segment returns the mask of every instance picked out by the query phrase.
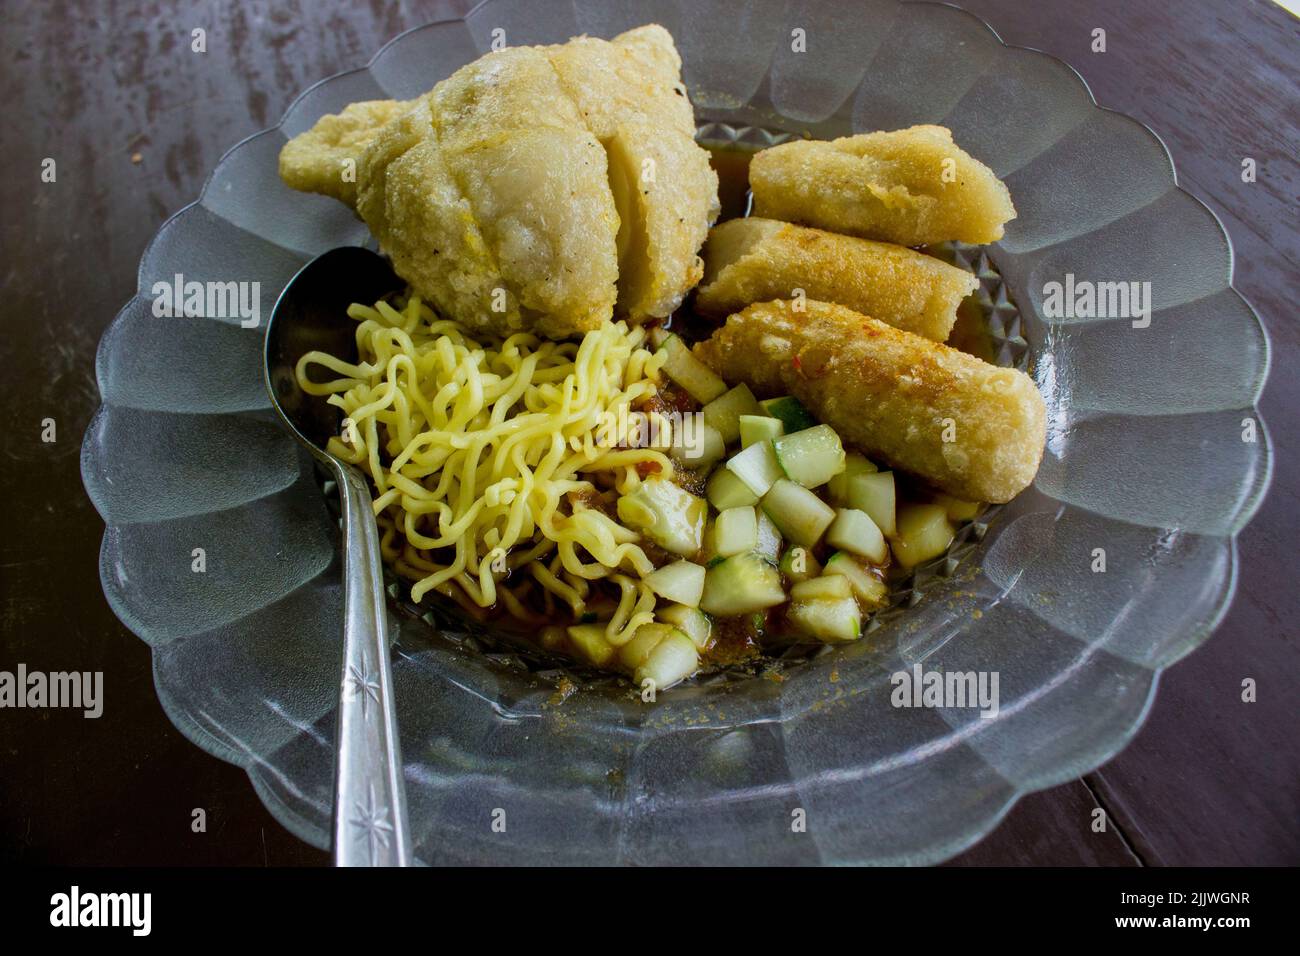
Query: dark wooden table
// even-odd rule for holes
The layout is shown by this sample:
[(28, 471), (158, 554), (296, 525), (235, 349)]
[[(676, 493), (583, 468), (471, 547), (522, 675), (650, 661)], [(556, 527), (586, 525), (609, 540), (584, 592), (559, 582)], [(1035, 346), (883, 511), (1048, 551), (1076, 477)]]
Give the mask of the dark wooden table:
[[(102, 524), (82, 490), (77, 460), (82, 433), (99, 402), (92, 365), (104, 326), (134, 291), (139, 254), (162, 220), (192, 199), (224, 150), (275, 120), (298, 92), (321, 77), (363, 64), (384, 41), (405, 28), (466, 8), (460, 2), (176, 2), (32, 3), (4, 0), (0, 98), (6, 104), (0, 182), (4, 287), (0, 347), (1, 396), (0, 669), (104, 670), (108, 701), (105, 717), (89, 721), (66, 711), (0, 711), (0, 858), (28, 863), (323, 864), (328, 857), (293, 838), (261, 806), (242, 772), (199, 751), (170, 726), (152, 691), (149, 650), (117, 621), (103, 601), (96, 571)], [(1300, 668), (1296, 560), (1300, 531), (1295, 432), (1300, 406), (1300, 322), (1296, 321), (1300, 171), (1296, 160), (1300, 22), (1267, 0), (1179, 0), (1170, 3), (965, 0), (1010, 43), (1039, 48), (1067, 60), (1086, 77), (1100, 103), (1137, 117), (1159, 132), (1175, 157), (1180, 181), (1215, 209), (1236, 245), (1236, 287), (1258, 308), (1273, 339), (1273, 373), (1261, 405), (1275, 442), (1276, 478), (1262, 510), (1240, 538), (1240, 585), (1234, 605), (1215, 638), (1166, 674), (1147, 725), (1128, 749), (1093, 775), (1022, 800), (998, 830), (955, 862), (967, 864), (1300, 864)], [(1113, 825), (1100, 835), (1090, 827), (1095, 807), (1105, 807)], [(207, 55), (190, 52), (190, 30), (207, 30)], [(191, 810), (207, 809), (208, 832), (191, 833)], [(1257, 703), (1239, 699), (1245, 676), (1258, 681)], [(1107, 30), (1107, 53), (1089, 50), (1094, 27)], [(1257, 182), (1240, 180), (1241, 159), (1257, 159)], [(57, 160), (57, 183), (41, 183), (41, 162)], [(56, 419), (57, 442), (39, 440), (44, 418)]]

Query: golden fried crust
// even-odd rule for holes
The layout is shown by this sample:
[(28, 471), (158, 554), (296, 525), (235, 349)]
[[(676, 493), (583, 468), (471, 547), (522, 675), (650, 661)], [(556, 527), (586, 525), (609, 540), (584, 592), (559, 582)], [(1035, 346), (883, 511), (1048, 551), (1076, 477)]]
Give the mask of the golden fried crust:
[(958, 498), (970, 501), (1007, 502), (1031, 483), (1037, 471), (1045, 442), (1045, 407), (1033, 380), (1017, 370), (993, 366), (965, 353), (897, 329), (838, 305), (808, 300), (800, 313), (789, 300), (755, 304), (732, 316), (711, 338), (694, 346), (695, 353), (730, 383), (745, 381), (760, 395), (793, 394), (846, 440), (870, 456), (918, 476)]
[(801, 288), (807, 298), (840, 304), (899, 328), (942, 343), (949, 337), (960, 301), (979, 287), (975, 275), (903, 246), (850, 237), (762, 218), (752, 217), (728, 221), (714, 228), (705, 247), (705, 283), (699, 290), (694, 304), (701, 314), (725, 317), (751, 303), (791, 297)]
[[(634, 320), (668, 314), (701, 277), (700, 247), (717, 212), (717, 181), (705, 152), (693, 142), (693, 114), (680, 79), (680, 61), (667, 30), (651, 24), (607, 41), (582, 37), (562, 46), (509, 48), (487, 54), (453, 74), (417, 101), (354, 104), (288, 143), (281, 153), (281, 174), (292, 187), (328, 194), (355, 206), (403, 278), (442, 313), (472, 326), (506, 334), (526, 327), (556, 338), (595, 328), (618, 310)], [(347, 159), (356, 161), (355, 184), (340, 172)]]
[(506, 297), (504, 314), (490, 311), (494, 290), (508, 287), (479, 227), (474, 211), (447, 165), (432, 125), (428, 101), (422, 98), (408, 113), (386, 126), (368, 149), (362, 162), (357, 211), (382, 243), (397, 272), (443, 314), (456, 317), (471, 328), (489, 332), (523, 327), (517, 300)]
[(658, 25), (649, 25), (620, 35), (610, 42), (590, 37), (577, 37), (565, 44), (539, 48), (549, 60), (562, 87), (593, 134), (603, 141), (613, 136), (620, 125), (632, 119), (639, 119), (655, 123), (662, 131), (673, 130), (692, 139), (695, 133), (693, 111), (680, 78), (680, 60), (668, 32)]
[[(539, 48), (521, 47), (490, 53), (456, 72), (428, 95), (441, 157), (467, 203), (506, 290), (504, 303), (483, 299), (474, 313), (479, 320), (492, 320), (500, 332), (528, 327), (555, 338), (590, 330), (611, 316), (617, 292), (618, 267), (615, 241), (620, 222), (609, 186), (605, 153), (560, 83), (546, 55)], [(412, 240), (427, 243), (428, 235)]]
[(279, 173), (283, 181), (293, 189), (329, 195), (350, 205), (355, 205), (358, 179), (356, 165), (366, 148), (386, 125), (411, 108), (411, 102), (385, 100), (352, 103), (341, 114), (324, 116), (308, 131), (293, 138), (283, 147), (279, 157)]
[(997, 241), (1003, 236), (1004, 224), (1016, 215), (1008, 190), (989, 168), (956, 145), (946, 127), (924, 125), (896, 131), (862, 134), (829, 141), (802, 140), (789, 142), (758, 152), (749, 167), (755, 214), (857, 236), (915, 246), (954, 240), (979, 244)]
[(610, 181), (621, 219), (629, 227), (619, 236), (620, 266), (619, 312), (636, 320), (646, 317), (663, 317), (671, 313), (701, 278), (704, 266), (697, 253), (703, 244), (716, 209), (712, 204), (717, 193), (717, 177), (705, 153), (687, 136), (661, 130), (658, 125), (641, 119), (622, 123), (605, 145), (612, 172), (616, 166), (621, 174)]
[(586, 130), (540, 128), (505, 132), (477, 143), (471, 149), (445, 151), (474, 210), (476, 220), (506, 282), (508, 310), (517, 307), (526, 324), (544, 336), (559, 338), (599, 327), (613, 312), (618, 280), (615, 240), (619, 220), (607, 182), (605, 153)]
[(704, 268), (698, 252), (718, 211), (717, 178), (705, 150), (695, 144), (693, 111), (680, 78), (680, 60), (668, 32), (659, 25), (648, 25), (620, 35), (610, 42), (581, 36), (563, 45), (540, 48), (548, 56), (561, 85), (575, 105), (588, 129), (601, 141), (608, 155), (610, 185), (621, 221), (617, 241), (619, 264), (618, 312), (634, 320), (669, 315), (701, 277)]

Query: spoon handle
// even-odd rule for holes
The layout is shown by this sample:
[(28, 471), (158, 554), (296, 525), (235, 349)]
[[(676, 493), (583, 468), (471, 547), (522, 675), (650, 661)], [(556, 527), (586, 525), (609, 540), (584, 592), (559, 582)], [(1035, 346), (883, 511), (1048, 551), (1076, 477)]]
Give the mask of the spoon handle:
[(411, 846), (391, 675), (387, 622), (378, 534), (370, 491), (362, 474), (331, 456), (331, 464), (339, 488), (342, 514), (345, 592), (344, 615), (344, 657), (340, 690), (333, 827), (334, 860), (337, 866), (410, 866)]

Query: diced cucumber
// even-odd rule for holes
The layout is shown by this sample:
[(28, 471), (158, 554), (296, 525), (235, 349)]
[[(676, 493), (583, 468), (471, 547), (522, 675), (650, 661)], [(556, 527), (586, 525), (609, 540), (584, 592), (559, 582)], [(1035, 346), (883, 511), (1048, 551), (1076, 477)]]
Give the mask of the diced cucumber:
[(757, 509), (757, 542), (754, 551), (775, 564), (780, 556), (782, 544), (782, 538), (779, 530), (769, 517), (761, 509)]
[(656, 617), (666, 623), (674, 626), (687, 636), (702, 650), (709, 646), (712, 634), (712, 623), (709, 617), (696, 607), (679, 604), (670, 604), (656, 611)]
[(656, 691), (664, 689), (693, 674), (699, 667), (698, 651), (694, 643), (679, 631), (675, 630), (656, 644), (642, 664), (634, 670), (633, 680), (639, 687), (650, 679)]
[(817, 487), (825, 483), (845, 469), (845, 454), (839, 436), (829, 425), (818, 425), (813, 427), (777, 438), (773, 442), (776, 457), (781, 467), (790, 479), (807, 488)]
[(706, 484), (706, 494), (710, 503), (719, 511), (734, 507), (751, 506), (758, 503), (760, 496), (754, 493), (740, 478), (736, 473), (724, 467), (714, 470)]
[(784, 427), (782, 422), (778, 419), (767, 416), (741, 415), (739, 419), (740, 440), (742, 447), (746, 448), (757, 442), (779, 437), (784, 434)]
[(787, 432), (794, 432), (813, 427), (818, 424), (816, 420), (803, 404), (793, 397), (788, 396), (764, 400), (761, 404), (766, 413), (782, 422)]
[(834, 600), (852, 597), (853, 593), (851, 585), (847, 578), (841, 575), (824, 575), (794, 584), (790, 591), (790, 599), (795, 602), (808, 602), (816, 600)]
[(774, 482), (762, 501), (762, 507), (786, 539), (796, 544), (808, 547), (814, 546), (835, 518), (835, 511), (808, 489), (788, 479), (782, 478)]
[(945, 493), (936, 493), (933, 497), (934, 503), (943, 505), (951, 522), (958, 522), (971, 520), (978, 516), (984, 507), (983, 503), (966, 501), (955, 498)]
[(777, 461), (772, 441), (762, 441), (747, 448), (733, 456), (726, 462), (726, 468), (736, 474), (751, 492), (761, 496), (767, 492), (775, 481), (784, 476)]
[(762, 415), (762, 409), (748, 387), (742, 383), (706, 404), (702, 410), (706, 422), (719, 430), (728, 444), (735, 442), (740, 438), (739, 421), (740, 415)]
[(617, 515), (625, 525), (642, 531), (663, 548), (673, 553), (690, 557), (700, 550), (708, 504), (704, 500), (693, 495), (670, 480), (651, 476), (642, 481), (635, 491), (618, 499)]
[(837, 552), (826, 562), (825, 575), (841, 575), (849, 581), (855, 595), (863, 605), (873, 608), (883, 607), (887, 602), (888, 588), (884, 581), (847, 552)]
[(658, 643), (674, 631), (672, 625), (660, 623), (650, 623), (641, 626), (629, 641), (618, 650), (618, 661), (627, 670), (632, 671), (641, 666)]
[(686, 416), (679, 427), (674, 429), (669, 454), (675, 460), (691, 468), (704, 467), (720, 460), (726, 455), (726, 444), (718, 430), (710, 426), (700, 418), (692, 416)]
[(747, 553), (729, 557), (708, 570), (700, 608), (715, 616), (732, 616), (750, 613), (783, 603), (786, 598), (779, 571), (776, 566), (757, 554)]
[(861, 613), (855, 600), (851, 597), (830, 600), (817, 600), (792, 604), (786, 615), (788, 621), (800, 634), (825, 643), (846, 643), (858, 639), (861, 634)]
[(897, 535), (891, 542), (894, 555), (902, 567), (909, 569), (944, 553), (952, 542), (954, 531), (943, 504), (908, 504), (898, 509), (897, 524)]
[(754, 550), (758, 544), (757, 523), (755, 509), (751, 506), (742, 506), (721, 511), (715, 518), (713, 532), (713, 549), (716, 554), (725, 557)]
[(880, 472), (859, 474), (850, 479), (848, 485), (848, 506), (866, 513), (885, 536), (893, 536), (896, 531), (896, 496), (894, 476), (890, 470)]
[(881, 531), (865, 512), (855, 509), (839, 509), (833, 522), (826, 533), (826, 541), (833, 547), (860, 555), (876, 564), (883, 564), (889, 556), (888, 546)]
[(782, 557), (779, 565), (782, 572), (789, 579), (796, 582), (807, 580), (821, 574), (821, 566), (809, 549), (801, 546), (795, 546), (787, 550)]
[(678, 335), (670, 334), (658, 348), (666, 356), (662, 369), (665, 374), (685, 390), (694, 399), (702, 404), (715, 400), (727, 390), (725, 382), (705, 364), (695, 357)]
[(845, 469), (828, 482), (828, 492), (832, 502), (837, 505), (844, 506), (849, 505), (849, 480), (859, 474), (877, 472), (877, 466), (861, 454), (854, 452), (846, 452)]
[(684, 560), (660, 567), (644, 578), (646, 584), (658, 595), (668, 600), (692, 607), (698, 606), (704, 584), (705, 570), (703, 566)]
[(573, 625), (567, 628), (567, 634), (572, 644), (582, 658), (599, 667), (604, 667), (612, 660), (617, 650), (606, 638), (606, 625), (602, 623)]

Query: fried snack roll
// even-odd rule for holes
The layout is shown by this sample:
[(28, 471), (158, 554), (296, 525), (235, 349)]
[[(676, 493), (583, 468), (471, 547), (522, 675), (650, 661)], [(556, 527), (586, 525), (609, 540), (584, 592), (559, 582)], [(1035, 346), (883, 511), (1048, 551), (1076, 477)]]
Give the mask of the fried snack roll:
[(789, 300), (755, 304), (732, 316), (711, 338), (694, 346), (695, 353), (731, 384), (743, 380), (761, 395), (791, 394), (869, 456), (921, 477), (943, 491), (967, 501), (1007, 502), (1031, 483), (1037, 471), (1045, 442), (1045, 407), (1033, 380), (1017, 370), (993, 366), (962, 352), (897, 329), (838, 305), (808, 300), (800, 313)]
[(704, 251), (705, 265), (704, 285), (697, 291), (696, 308), (703, 315), (726, 316), (749, 304), (793, 297), (795, 289), (802, 289), (807, 298), (840, 304), (873, 317), (892, 326), (942, 343), (949, 337), (960, 301), (980, 286), (973, 274), (927, 255), (893, 244), (850, 237), (767, 219), (753, 217), (728, 221), (712, 229)]
[(832, 231), (915, 246), (953, 240), (979, 244), (1000, 240), (1005, 223), (1017, 215), (1006, 187), (990, 169), (956, 145), (948, 128), (924, 125), (896, 131), (862, 134), (829, 141), (798, 140), (757, 152), (750, 166), (750, 179), (756, 215), (815, 226)]

